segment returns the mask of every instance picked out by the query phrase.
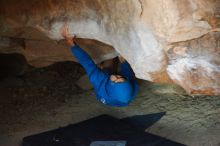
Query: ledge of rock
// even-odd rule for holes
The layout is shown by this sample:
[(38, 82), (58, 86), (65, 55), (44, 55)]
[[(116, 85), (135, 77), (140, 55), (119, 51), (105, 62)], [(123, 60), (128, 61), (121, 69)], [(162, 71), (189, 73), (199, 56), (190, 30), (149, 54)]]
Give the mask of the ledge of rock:
[(95, 0), (91, 1), (87, 0), (48, 0), (40, 1), (34, 0), (30, 1), (26, 0), (2, 0), (0, 3), (0, 53), (20, 53), (24, 55), (29, 63), (36, 66), (44, 66), (58, 61), (67, 60), (72, 60), (72, 56), (64, 46), (62, 40), (59, 30), (65, 24), (69, 25), (71, 34), (75, 34), (80, 38), (85, 38), (78, 40), (82, 47), (88, 51), (97, 63), (106, 59), (112, 58), (120, 54), (125, 57), (135, 71), (136, 77), (154, 82), (165, 83), (174, 83), (179, 85), (185, 89), (189, 94), (197, 94), (220, 95), (220, 9), (220, 1), (218, 0), (150, 0), (110, 0)]

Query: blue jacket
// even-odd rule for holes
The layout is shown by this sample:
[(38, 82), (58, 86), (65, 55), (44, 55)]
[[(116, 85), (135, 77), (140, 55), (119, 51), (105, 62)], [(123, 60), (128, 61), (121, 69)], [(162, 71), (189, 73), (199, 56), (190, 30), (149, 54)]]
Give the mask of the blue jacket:
[(71, 48), (71, 51), (76, 58), (83, 67), (85, 69), (90, 81), (92, 84), (95, 90), (97, 99), (103, 103), (104, 104), (114, 106), (126, 106), (133, 100), (137, 93), (139, 88), (137, 83), (134, 77), (134, 74), (132, 69), (128, 63), (128, 62), (121, 63), (120, 68), (120, 72), (119, 74), (123, 76), (126, 80), (125, 82), (117, 83), (112, 82), (110, 79), (111, 72), (102, 70), (96, 65), (88, 54), (82, 49), (77, 45), (76, 45)]

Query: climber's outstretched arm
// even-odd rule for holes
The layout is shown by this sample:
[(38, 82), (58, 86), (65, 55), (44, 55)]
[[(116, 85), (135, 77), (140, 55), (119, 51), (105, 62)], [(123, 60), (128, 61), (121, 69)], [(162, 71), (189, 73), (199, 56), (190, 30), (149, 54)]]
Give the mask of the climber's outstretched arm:
[(65, 38), (66, 42), (66, 43), (71, 49), (72, 54), (73, 54), (86, 71), (87, 75), (88, 75), (91, 82), (94, 86), (94, 87), (98, 87), (101, 81), (105, 78), (106, 78), (106, 74), (100, 70), (89, 55), (81, 48), (80, 47), (80, 46), (75, 43), (75, 41), (74, 37), (70, 37), (68, 36), (69, 32), (68, 27), (64, 25), (63, 29), (62, 27), (61, 29), (61, 33), (64, 38)]
[(120, 74), (130, 80), (134, 78), (135, 76), (135, 75), (129, 63), (121, 56), (119, 56), (120, 64), (121, 62), (120, 67)]

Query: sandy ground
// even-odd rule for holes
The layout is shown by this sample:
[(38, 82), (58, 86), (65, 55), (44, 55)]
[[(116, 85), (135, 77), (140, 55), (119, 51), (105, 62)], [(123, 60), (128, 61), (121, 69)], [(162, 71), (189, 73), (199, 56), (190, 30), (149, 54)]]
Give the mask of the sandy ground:
[(65, 63), (61, 63), (45, 68), (31, 70), (19, 78), (10, 78), (0, 82), (0, 146), (16, 146), (20, 145), (23, 137), (33, 134), (49, 130), (88, 119), (103, 114), (108, 114), (120, 118), (134, 115), (149, 114), (162, 112), (166, 112), (166, 115), (162, 117), (159, 121), (145, 131), (188, 145), (195, 146), (220, 146), (220, 96), (184, 96), (181, 90), (175, 86), (153, 84), (143, 81), (140, 82), (140, 92), (134, 101), (127, 107), (119, 108), (106, 106), (99, 103), (96, 99), (93, 90), (83, 90), (77, 87), (74, 83), (84, 72), (80, 66), (70, 62)]

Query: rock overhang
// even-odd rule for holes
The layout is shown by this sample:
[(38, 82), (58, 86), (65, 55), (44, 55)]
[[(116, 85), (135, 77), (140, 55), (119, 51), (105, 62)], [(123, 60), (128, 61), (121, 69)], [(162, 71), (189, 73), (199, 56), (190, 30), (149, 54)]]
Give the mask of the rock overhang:
[[(5, 37), (16, 38), (23, 38), (27, 45), (25, 50), (20, 49), (19, 51), (33, 61), (33, 57), (40, 56), (47, 59), (41, 61), (49, 60), (48, 64), (56, 61), (67, 60), (71, 58), (67, 51), (62, 51), (63, 45), (56, 41), (62, 39), (59, 31), (61, 26), (64, 24), (70, 25), (71, 35), (75, 34), (79, 37), (98, 40), (115, 48), (116, 52), (112, 48), (105, 52), (106, 47), (100, 47), (103, 56), (108, 55), (106, 59), (117, 55), (117, 52), (126, 58), (134, 70), (136, 77), (154, 82), (167, 83), (175, 83), (181, 86), (190, 94), (220, 94), (220, 82), (219, 78), (220, 74), (219, 67), (220, 62), (219, 33), (220, 26), (219, 13), (220, 13), (218, 0), (197, 0), (175, 1), (169, 0), (165, 1), (159, 0), (143, 0), (101, 1), (97, 0), (93, 1), (85, 0), (77, 1), (64, 0), (56, 1), (51, 0), (45, 1), (10, 0), (0, 2), (1, 12), (0, 16), (1, 28), (0, 34)], [(53, 45), (48, 45), (45, 41)], [(90, 47), (84, 47), (90, 50)], [(92, 44), (86, 43), (89, 46)]]

